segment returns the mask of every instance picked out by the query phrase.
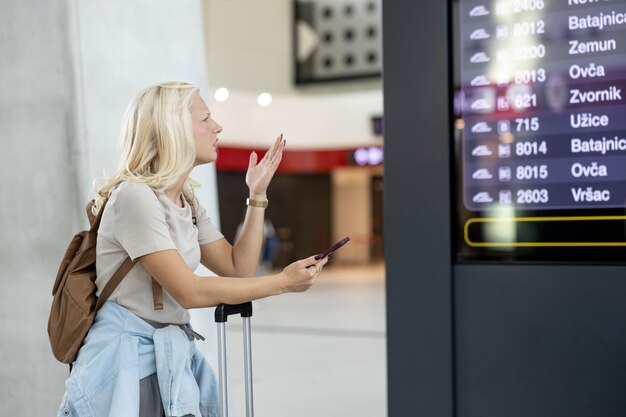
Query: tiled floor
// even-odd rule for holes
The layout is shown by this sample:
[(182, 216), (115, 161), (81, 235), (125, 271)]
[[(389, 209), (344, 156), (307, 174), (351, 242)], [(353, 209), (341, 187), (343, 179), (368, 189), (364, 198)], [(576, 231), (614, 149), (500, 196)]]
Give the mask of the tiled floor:
[[(255, 415), (278, 417), (344, 417), (349, 416), (370, 417), (383, 417), (387, 415), (386, 400), (386, 355), (384, 265), (377, 264), (372, 266), (350, 267), (327, 266), (315, 287), (305, 293), (288, 294), (255, 302), (252, 320), (252, 338)], [(239, 317), (228, 320), (228, 352), (231, 413), (233, 417), (245, 417), (242, 329)], [(208, 356), (214, 359), (215, 340), (203, 347), (209, 351)], [(214, 328), (207, 327), (204, 331), (214, 332)], [(199, 318), (194, 315), (194, 324)]]

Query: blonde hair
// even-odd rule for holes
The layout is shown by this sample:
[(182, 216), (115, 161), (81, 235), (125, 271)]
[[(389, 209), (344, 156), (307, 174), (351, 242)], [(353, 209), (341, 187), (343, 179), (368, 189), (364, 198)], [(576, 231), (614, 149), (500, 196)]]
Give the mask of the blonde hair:
[[(117, 170), (114, 175), (94, 180), (93, 186), (97, 194), (94, 210), (95, 215), (109, 197), (112, 190), (125, 180), (146, 184), (156, 191), (164, 191), (174, 186), (194, 166), (195, 158), (195, 145), (189, 107), (194, 96), (198, 91), (197, 87), (189, 83), (178, 81), (170, 81), (151, 86), (141, 91), (132, 99), (124, 115), (120, 137), (120, 144), (122, 148)], [(194, 189), (199, 184), (187, 177), (183, 190), (184, 197), (193, 204)], [(105, 181), (104, 186), (98, 187), (98, 182)]]

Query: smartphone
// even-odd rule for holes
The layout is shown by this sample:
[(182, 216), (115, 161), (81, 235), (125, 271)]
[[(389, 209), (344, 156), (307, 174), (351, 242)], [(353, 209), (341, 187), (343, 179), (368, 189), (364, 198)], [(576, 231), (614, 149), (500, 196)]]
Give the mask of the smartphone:
[(319, 261), (327, 257), (347, 243), (350, 239), (349, 237), (345, 237), (336, 243), (331, 246), (327, 249), (321, 253), (315, 256), (315, 260)]

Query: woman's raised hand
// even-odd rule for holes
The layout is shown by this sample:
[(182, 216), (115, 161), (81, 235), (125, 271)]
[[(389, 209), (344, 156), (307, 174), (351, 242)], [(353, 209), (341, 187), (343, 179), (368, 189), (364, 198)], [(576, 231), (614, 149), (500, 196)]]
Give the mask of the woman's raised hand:
[(282, 288), (284, 292), (302, 292), (307, 290), (312, 286), (319, 275), (324, 265), (328, 262), (328, 258), (317, 261), (313, 255), (311, 257), (297, 261), (285, 267), (282, 273), (284, 280)]
[(277, 137), (273, 145), (269, 148), (262, 159), (257, 163), (258, 155), (253, 151), (250, 156), (248, 169), (246, 175), (246, 183), (249, 188), (251, 197), (256, 198), (266, 198), (266, 191), (272, 178), (278, 167), (282, 158), (283, 152), (285, 145), (285, 141), (282, 134)]

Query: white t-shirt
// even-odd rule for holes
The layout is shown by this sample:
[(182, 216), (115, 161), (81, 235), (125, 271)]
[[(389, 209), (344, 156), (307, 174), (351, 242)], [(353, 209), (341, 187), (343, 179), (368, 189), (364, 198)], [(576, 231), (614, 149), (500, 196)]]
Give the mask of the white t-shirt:
[[(147, 254), (169, 249), (177, 249), (190, 270), (195, 270), (200, 262), (200, 246), (224, 238), (212, 223), (205, 210), (196, 199), (194, 203), (197, 225), (193, 225), (191, 207), (187, 204), (182, 208), (177, 206), (162, 192), (155, 191), (145, 184), (130, 182), (123, 182), (113, 191), (104, 210), (99, 229), (96, 250), (96, 263), (98, 295), (115, 272), (128, 256), (133, 260)], [(154, 310), (151, 275), (144, 269), (141, 262), (137, 262), (108, 299), (123, 306), (142, 318), (162, 323), (184, 324), (190, 321), (189, 311), (180, 306), (163, 288), (163, 310)]]

